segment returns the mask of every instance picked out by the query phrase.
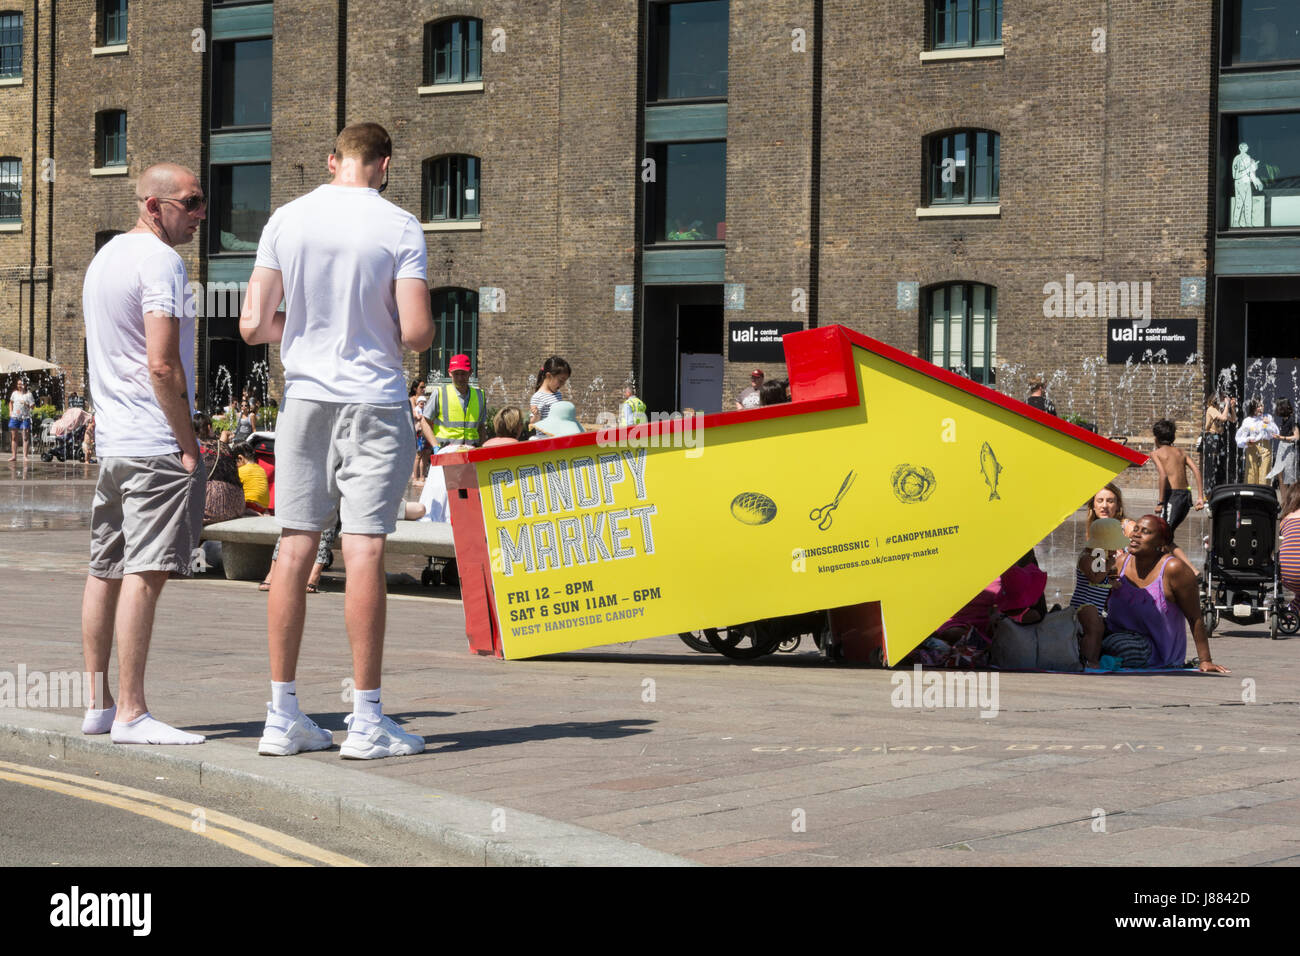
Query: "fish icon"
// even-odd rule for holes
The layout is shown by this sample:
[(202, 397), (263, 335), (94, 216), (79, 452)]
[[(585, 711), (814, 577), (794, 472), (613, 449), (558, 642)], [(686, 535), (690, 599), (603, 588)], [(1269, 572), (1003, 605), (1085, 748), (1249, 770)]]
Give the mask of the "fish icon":
[(997, 487), (1000, 474), (1003, 469), (998, 461), (990, 445), (987, 441), (982, 444), (980, 452), (980, 465), (982, 474), (990, 490), (989, 500), (1001, 500), (997, 492)]

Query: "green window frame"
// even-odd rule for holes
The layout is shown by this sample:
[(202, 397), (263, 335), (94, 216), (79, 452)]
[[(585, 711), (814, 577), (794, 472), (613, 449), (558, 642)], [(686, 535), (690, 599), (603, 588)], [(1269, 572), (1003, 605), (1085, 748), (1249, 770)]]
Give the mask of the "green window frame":
[(931, 363), (963, 375), (979, 383), (992, 387), (996, 381), (997, 288), (979, 283), (958, 282), (931, 287), (922, 300), (922, 338), (925, 356)]
[(0, 157), (0, 222), (21, 222), (22, 212), (22, 158), (11, 156)]
[(928, 205), (999, 203), (1000, 187), (1000, 134), (988, 130), (971, 129), (950, 131), (931, 135), (928, 139), (927, 158)]
[(101, 46), (125, 45), (127, 41), (128, 0), (99, 0), (99, 11), (98, 37)]
[(424, 85), (452, 84), (482, 80), (482, 21), (476, 18), (451, 18), (426, 23), (424, 35), (424, 64), (423, 79)]
[(464, 154), (450, 154), (428, 159), (422, 164), (422, 218), (425, 222), (448, 221), (475, 221), (480, 219), (480, 161), (478, 157)]
[(0, 12), (0, 79), (22, 78), (23, 45), (23, 12), (8, 10)]
[(465, 288), (449, 287), (430, 291), (431, 309), (437, 332), (435, 343), (426, 354), (426, 378), (437, 380), (449, 380), (447, 369), (452, 355), (463, 354), (469, 356), (472, 368), (478, 370), (477, 353), (478, 343), (479, 297), (477, 291)]
[(96, 124), (97, 128), (95, 161), (97, 169), (127, 165), (127, 113), (122, 110), (107, 110), (96, 113)]
[(937, 50), (999, 45), (1002, 41), (1002, 0), (929, 0), (930, 15), (929, 20), (931, 48)]

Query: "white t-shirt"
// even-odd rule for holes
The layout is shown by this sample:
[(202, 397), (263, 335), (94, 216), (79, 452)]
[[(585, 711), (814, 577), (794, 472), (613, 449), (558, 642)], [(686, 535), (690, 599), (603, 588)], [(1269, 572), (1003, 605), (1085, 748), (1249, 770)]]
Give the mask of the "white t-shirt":
[(180, 354), (191, 413), (194, 408), (195, 310), (193, 301), (186, 298), (187, 273), (181, 257), (163, 241), (148, 233), (127, 233), (115, 237), (98, 252), (87, 269), (82, 293), (92, 394), (96, 418), (96, 444), (100, 457), (145, 457), (180, 452), (180, 448), (155, 395), (149, 371), (143, 316), (151, 311), (173, 315), (180, 324)]
[(326, 184), (278, 209), (270, 218), (260, 238), (255, 266), (278, 270), (283, 276), (286, 318), (280, 352), (285, 374), (285, 397), (344, 403), (393, 404), (407, 401), (398, 313), (395, 298), (395, 280), (407, 278), (426, 280), (426, 243), (416, 217), (381, 198), (375, 189)]
[(29, 390), (21, 393), (15, 390), (11, 393), (9, 405), (9, 418), (15, 420), (29, 420), (35, 403), (33, 393)]

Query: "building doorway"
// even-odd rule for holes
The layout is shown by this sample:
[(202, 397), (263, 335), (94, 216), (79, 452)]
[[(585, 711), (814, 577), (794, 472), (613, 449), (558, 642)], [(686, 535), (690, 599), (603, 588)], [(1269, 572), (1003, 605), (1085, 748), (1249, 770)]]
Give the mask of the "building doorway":
[(649, 285), (645, 289), (643, 331), (643, 363), (639, 394), (652, 412), (680, 411), (684, 403), (701, 412), (722, 411), (722, 382), (725, 338), (723, 316), (723, 292), (721, 284), (672, 286)]

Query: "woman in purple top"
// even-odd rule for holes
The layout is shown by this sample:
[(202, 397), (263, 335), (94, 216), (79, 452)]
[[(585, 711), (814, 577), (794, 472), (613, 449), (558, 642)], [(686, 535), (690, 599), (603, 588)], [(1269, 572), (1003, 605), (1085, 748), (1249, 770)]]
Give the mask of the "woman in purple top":
[(1126, 668), (1161, 667), (1181, 667), (1186, 651), (1185, 623), (1191, 625), (1201, 671), (1226, 674), (1231, 672), (1211, 661), (1208, 637), (1199, 611), (1196, 578), (1191, 566), (1166, 552), (1169, 542), (1168, 527), (1164, 519), (1149, 514), (1138, 521), (1130, 536), (1130, 544), (1108, 604), (1107, 631), (1101, 646), (1101, 653), (1120, 658)]

